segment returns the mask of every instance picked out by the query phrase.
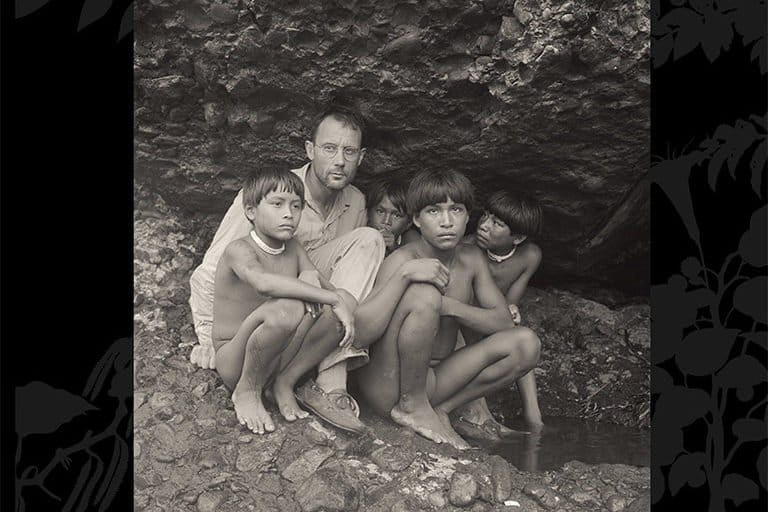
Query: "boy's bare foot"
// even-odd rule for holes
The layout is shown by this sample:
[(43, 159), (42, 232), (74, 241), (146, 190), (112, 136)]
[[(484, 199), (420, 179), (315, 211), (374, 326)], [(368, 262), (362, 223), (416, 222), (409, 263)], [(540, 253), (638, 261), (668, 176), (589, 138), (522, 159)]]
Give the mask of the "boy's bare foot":
[(309, 413), (301, 409), (296, 401), (292, 386), (284, 384), (278, 376), (272, 388), (273, 395), (281, 414), (287, 422), (291, 422), (308, 417)]
[(433, 409), (440, 419), (446, 434), (452, 440), (446, 441), (457, 449), (462, 450), (471, 448), (471, 446), (463, 439), (459, 433), (457, 433), (451, 424), (448, 413), (439, 408)]
[(236, 389), (231, 396), (237, 417), (240, 423), (246, 425), (248, 429), (258, 434), (268, 433), (274, 431), (275, 427), (270, 415), (265, 409), (261, 400), (260, 391), (251, 390), (239, 391)]
[(395, 422), (401, 425), (412, 429), (421, 435), (435, 442), (440, 443), (444, 442), (450, 444), (458, 449), (463, 449), (470, 446), (451, 429), (446, 429), (440, 417), (428, 403), (421, 404), (416, 401), (408, 400), (401, 399), (390, 411), (390, 415)]

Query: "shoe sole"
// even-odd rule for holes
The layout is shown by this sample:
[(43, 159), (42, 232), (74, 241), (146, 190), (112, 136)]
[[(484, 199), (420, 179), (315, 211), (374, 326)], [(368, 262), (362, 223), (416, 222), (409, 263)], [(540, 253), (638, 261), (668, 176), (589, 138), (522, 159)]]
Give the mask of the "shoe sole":
[(361, 430), (346, 426), (340, 424), (326, 417), (322, 414), (315, 408), (307, 402), (301, 398), (298, 394), (294, 393), (294, 395), (298, 402), (304, 407), (308, 409), (313, 413), (319, 418), (329, 424), (341, 430), (358, 435), (364, 434), (366, 430)]

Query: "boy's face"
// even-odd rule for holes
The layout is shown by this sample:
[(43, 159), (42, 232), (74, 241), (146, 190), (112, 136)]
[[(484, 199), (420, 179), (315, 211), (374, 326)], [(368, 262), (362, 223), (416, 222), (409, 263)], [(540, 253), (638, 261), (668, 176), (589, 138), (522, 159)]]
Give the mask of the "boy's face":
[(478, 246), (492, 251), (501, 249), (505, 250), (509, 250), (515, 245), (519, 244), (526, 238), (525, 235), (512, 234), (507, 224), (497, 217), (486, 210), (479, 220), (475, 237)]
[(251, 222), (258, 235), (262, 237), (268, 237), (280, 241), (285, 241), (292, 238), (299, 223), (303, 207), (302, 199), (296, 193), (281, 191), (272, 191), (265, 195), (256, 207), (250, 205), (245, 208), (246, 216)]
[(429, 205), (418, 212), (414, 219), (414, 223), (421, 231), (422, 237), (432, 246), (441, 250), (448, 250), (456, 247), (464, 234), (469, 217), (466, 207), (462, 204), (453, 202), (449, 197), (445, 202)]
[(410, 224), (410, 220), (407, 214), (402, 210), (397, 208), (391, 201), (386, 194), (379, 203), (369, 208), (369, 226), (380, 231), (390, 231), (396, 238), (406, 231)]

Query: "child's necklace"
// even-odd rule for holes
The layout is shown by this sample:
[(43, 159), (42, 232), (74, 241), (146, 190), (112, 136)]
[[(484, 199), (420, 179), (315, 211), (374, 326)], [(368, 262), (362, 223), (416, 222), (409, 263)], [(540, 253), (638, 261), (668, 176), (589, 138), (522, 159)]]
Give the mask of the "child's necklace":
[(515, 245), (509, 253), (505, 255), (501, 256), (494, 254), (490, 250), (486, 250), (486, 255), (487, 253), (488, 258), (497, 263), (503, 262), (511, 257), (515, 252), (517, 246)]
[(267, 244), (258, 236), (254, 230), (251, 230), (250, 233), (251, 237), (260, 249), (267, 253), (271, 255), (277, 255), (282, 254), (285, 250), (285, 243), (283, 243), (281, 247), (277, 248), (272, 248)]

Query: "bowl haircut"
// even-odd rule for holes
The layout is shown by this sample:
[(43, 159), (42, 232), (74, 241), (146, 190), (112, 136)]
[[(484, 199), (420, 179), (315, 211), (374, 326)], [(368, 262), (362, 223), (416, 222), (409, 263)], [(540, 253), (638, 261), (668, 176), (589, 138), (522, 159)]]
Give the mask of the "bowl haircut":
[(474, 187), (468, 178), (459, 172), (452, 170), (425, 170), (417, 173), (410, 183), (406, 196), (406, 204), (409, 215), (416, 217), (421, 210), (427, 206), (445, 202), (450, 199), (455, 203), (463, 204), (469, 213), (472, 209), (474, 204)]
[(377, 179), (370, 183), (367, 188), (366, 197), (366, 207), (370, 209), (376, 206), (382, 201), (384, 197), (388, 197), (389, 199), (397, 209), (407, 214), (406, 197), (408, 187), (406, 182), (395, 177), (385, 177), (387, 178)]
[(294, 193), (301, 199), (303, 208), (304, 202), (304, 186), (300, 178), (291, 171), (283, 169), (264, 169), (251, 173), (247, 179), (243, 191), (243, 207), (251, 206), (256, 207), (265, 196), (271, 192), (283, 192)]
[(501, 190), (493, 193), (486, 202), (485, 210), (492, 214), (504, 222), (509, 228), (511, 234), (516, 234), (530, 236), (538, 235), (541, 231), (542, 217), (541, 209), (537, 203), (530, 198), (512, 192), (507, 190)]

